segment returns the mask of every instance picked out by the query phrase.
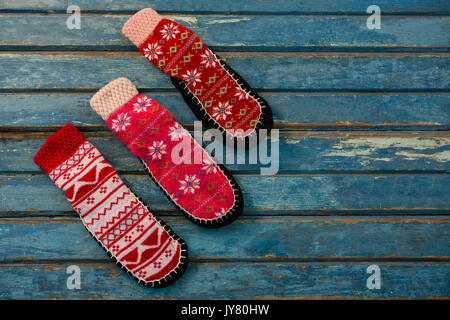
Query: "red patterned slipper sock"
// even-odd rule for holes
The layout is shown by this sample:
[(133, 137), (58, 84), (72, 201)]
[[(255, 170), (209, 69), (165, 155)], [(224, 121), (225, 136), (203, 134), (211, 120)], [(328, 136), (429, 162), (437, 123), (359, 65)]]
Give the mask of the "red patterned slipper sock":
[(169, 198), (189, 219), (202, 226), (209, 227), (217, 227), (230, 223), (243, 211), (243, 200), (241, 190), (229, 172), (221, 165), (217, 164), (208, 154), (175, 119), (173, 115), (155, 101), (139, 93), (135, 86), (127, 78), (118, 78), (104, 87), (91, 98), (91, 106), (107, 123), (110, 128), (118, 137), (144, 163), (153, 179)]
[(178, 279), (184, 271), (187, 265), (187, 247), (184, 241), (160, 220), (154, 217), (149, 211), (121, 180), (112, 166), (108, 163), (94, 146), (71, 124), (68, 124), (52, 135), (51, 135), (36, 155), (34, 159), (35, 163), (45, 171), (56, 185), (63, 191), (74, 209), (78, 212), (85, 226), (91, 234), (121, 268), (132, 274), (138, 282), (149, 287), (163, 287)]
[(171, 77), (172, 82), (182, 94), (185, 100), (197, 117), (202, 120), (203, 124), (206, 128), (218, 128), (227, 138), (244, 139), (248, 148), (250, 143), (258, 140), (248, 139), (253, 136), (257, 137), (257, 131), (263, 128), (269, 130), (273, 127), (272, 112), (266, 101), (259, 96), (242, 78), (209, 49), (200, 38), (189, 29), (175, 22), (163, 18), (153, 9), (148, 8), (140, 11), (131, 17), (125, 24), (122, 30), (123, 34), (133, 42), (147, 59)]

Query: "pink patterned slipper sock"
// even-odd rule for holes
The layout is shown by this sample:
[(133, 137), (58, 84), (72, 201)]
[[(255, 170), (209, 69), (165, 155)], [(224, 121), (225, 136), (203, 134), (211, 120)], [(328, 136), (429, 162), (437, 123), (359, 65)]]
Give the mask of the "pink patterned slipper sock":
[(163, 287), (178, 279), (184, 271), (187, 265), (187, 247), (184, 241), (160, 220), (154, 217), (149, 211), (121, 180), (112, 166), (108, 163), (94, 146), (71, 124), (67, 125), (49, 137), (34, 158), (35, 163), (45, 171), (56, 185), (63, 191), (74, 209), (78, 212), (85, 226), (91, 234), (121, 268), (132, 274), (138, 282), (149, 287)]
[[(122, 31), (139, 49), (144, 56), (157, 67), (170, 76), (174, 85), (182, 94), (185, 100), (197, 117), (202, 120), (203, 124), (206, 128), (218, 128), (226, 138), (231, 138), (235, 140), (244, 139), (248, 148), (251, 142), (257, 142), (257, 130), (262, 129), (270, 130), (273, 126), (272, 112), (266, 101), (259, 96), (243, 79), (222, 60), (210, 50), (198, 36), (189, 29), (173, 21), (163, 18), (153, 9), (147, 8), (136, 13), (124, 25)], [(255, 139), (250, 139), (253, 135)]]
[(155, 101), (139, 93), (135, 86), (127, 78), (118, 78), (107, 85), (95, 94), (91, 100), (91, 106), (106, 122), (110, 128), (146, 166), (151, 176), (172, 202), (192, 221), (202, 226), (209, 227), (219, 227), (232, 221), (243, 211), (243, 200), (241, 190), (229, 172), (221, 165), (216, 163), (208, 154), (176, 120), (173, 115)]

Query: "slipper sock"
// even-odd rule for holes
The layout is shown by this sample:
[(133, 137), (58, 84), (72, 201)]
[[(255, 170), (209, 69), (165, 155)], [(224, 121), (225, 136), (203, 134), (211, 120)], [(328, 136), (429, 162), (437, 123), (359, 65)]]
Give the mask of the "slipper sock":
[(237, 138), (249, 138), (262, 128), (270, 130), (273, 126), (272, 112), (266, 102), (233, 70), (214, 54), (196, 34), (189, 29), (173, 21), (163, 18), (153, 9), (147, 8), (136, 13), (125, 24), (122, 30), (123, 34), (133, 42), (147, 59), (164, 72), (169, 75), (176, 88), (180, 90), (185, 100), (206, 128), (217, 128), (228, 137)]
[(163, 287), (178, 279), (184, 271), (187, 265), (187, 247), (184, 241), (159, 219), (155, 218), (146, 207), (130, 190), (119, 177), (114, 169), (103, 157), (100, 153), (81, 133), (78, 129), (71, 124), (67, 124), (61, 129), (49, 137), (34, 158), (35, 163), (48, 174), (52, 181), (62, 190), (74, 209), (80, 216), (83, 223), (91, 234), (117, 264), (130, 273), (141, 283), (149, 287)]
[(184, 215), (197, 224), (207, 227), (219, 227), (232, 222), (243, 210), (243, 200), (240, 188), (229, 172), (221, 165), (216, 163), (208, 154), (176, 120), (172, 114), (155, 101), (139, 93), (131, 81), (125, 78), (118, 78), (105, 86), (94, 95), (91, 100), (91, 106), (106, 122), (109, 127), (117, 136), (146, 166), (150, 175), (167, 196), (181, 211)]

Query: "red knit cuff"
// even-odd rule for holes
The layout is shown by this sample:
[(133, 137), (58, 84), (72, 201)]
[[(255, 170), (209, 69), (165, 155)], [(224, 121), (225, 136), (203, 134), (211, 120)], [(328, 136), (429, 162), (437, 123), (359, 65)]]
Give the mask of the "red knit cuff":
[(76, 127), (69, 123), (48, 138), (35, 156), (34, 161), (38, 166), (48, 174), (57, 166), (72, 155), (79, 145), (86, 140), (86, 139)]

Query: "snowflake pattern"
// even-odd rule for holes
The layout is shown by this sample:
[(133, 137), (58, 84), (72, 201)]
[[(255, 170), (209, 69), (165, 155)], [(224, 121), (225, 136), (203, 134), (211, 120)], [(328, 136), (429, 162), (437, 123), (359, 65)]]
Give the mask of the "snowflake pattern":
[(201, 64), (204, 64), (206, 68), (212, 67), (216, 67), (216, 59), (213, 53), (208, 49), (206, 49), (204, 54), (201, 55), (202, 61), (201, 59)]
[(189, 192), (193, 194), (195, 193), (195, 190), (200, 188), (199, 183), (200, 183), (200, 179), (197, 178), (195, 174), (191, 175), (186, 175), (184, 180), (181, 180), (180, 182), (180, 186), (179, 190), (183, 191), (184, 194), (189, 193)]
[(241, 89), (240, 89), (238, 90), (237, 90), (234, 96), (238, 98), (240, 100), (244, 99), (247, 100), (249, 99), (249, 93), (248, 93)]
[(164, 25), (164, 29), (163, 29), (160, 31), (162, 35), (163, 39), (170, 40), (171, 38), (176, 39), (176, 33), (177, 35), (180, 31), (178, 30), (178, 26), (177, 26), (172, 23)]
[(217, 167), (216, 163), (208, 159), (203, 159), (203, 165), (202, 170), (205, 170), (207, 174), (213, 173), (214, 175), (217, 171)]
[[(235, 137), (243, 137), (255, 131), (262, 116), (261, 101), (257, 99), (251, 88), (243, 85), (229, 70), (227, 71), (220, 58), (187, 28), (173, 21), (163, 19), (141, 47), (141, 52), (159, 68), (173, 77), (178, 77), (190, 92), (192, 98), (196, 98), (205, 113), (205, 117), (215, 121), (223, 129)], [(167, 135), (172, 132), (165, 143), (176, 141), (180, 141), (180, 131), (166, 128)], [(236, 129), (243, 129), (236, 133)]]
[(182, 75), (184, 81), (186, 81), (188, 85), (191, 85), (195, 87), (197, 82), (200, 82), (200, 79), (201, 73), (196, 70), (198, 69), (193, 69), (195, 70), (187, 71), (186, 74)]
[(162, 155), (167, 153), (165, 149), (166, 147), (162, 140), (160, 141), (155, 141), (152, 146), (149, 147), (149, 156), (151, 156), (153, 160), (156, 159), (161, 159)]
[(170, 132), (169, 133), (170, 138), (171, 136), (171, 141), (178, 141), (187, 135), (187, 131), (183, 128), (176, 122), (174, 126), (173, 127), (169, 127)]
[(134, 106), (133, 110), (138, 113), (147, 111), (147, 107), (150, 107), (151, 105), (151, 99), (145, 96), (141, 97), (139, 97), (135, 103), (132, 105)]
[(112, 120), (112, 129), (116, 132), (125, 131), (127, 126), (131, 125), (130, 118), (127, 113), (122, 113), (117, 116), (117, 118)]
[(160, 55), (164, 53), (161, 51), (161, 47), (156, 43), (153, 44), (148, 44), (147, 48), (144, 48), (144, 56), (150, 61), (154, 59), (158, 59), (158, 55)]
[(213, 110), (212, 117), (216, 120), (226, 120), (227, 116), (232, 114), (231, 112), (232, 106), (227, 102), (221, 103), (223, 102), (219, 102), (219, 106), (218, 107), (214, 107)]

